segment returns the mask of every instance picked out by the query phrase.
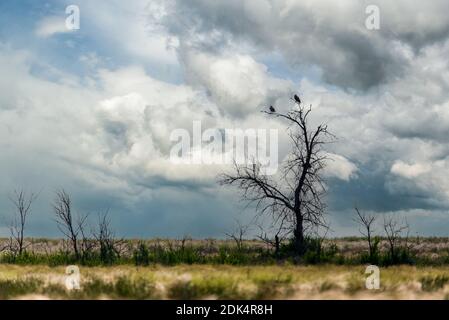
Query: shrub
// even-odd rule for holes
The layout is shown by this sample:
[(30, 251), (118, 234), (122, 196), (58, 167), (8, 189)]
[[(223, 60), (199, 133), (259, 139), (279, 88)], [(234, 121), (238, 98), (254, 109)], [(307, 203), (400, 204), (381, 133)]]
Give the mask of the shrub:
[(414, 255), (408, 248), (404, 247), (399, 247), (395, 249), (393, 255), (391, 252), (387, 252), (380, 256), (379, 260), (379, 264), (385, 266), (401, 264), (411, 264), (409, 265), (415, 264), (416, 259)]
[(372, 264), (377, 265), (381, 263), (382, 257), (379, 247), (379, 246), (381, 239), (381, 238), (377, 236), (373, 238), (372, 247), (370, 252), (365, 252), (360, 255), (360, 262), (363, 264)]
[(139, 278), (132, 280), (128, 277), (121, 277), (114, 283), (114, 292), (117, 297), (121, 298), (138, 299), (138, 300), (149, 299), (155, 298), (155, 287), (153, 283), (147, 279)]
[(37, 279), (31, 278), (26, 279), (6, 280), (0, 280), (0, 299), (6, 299), (22, 295), (29, 294), (37, 292), (42, 285), (42, 281)]
[(445, 275), (438, 275), (436, 276), (426, 276), (421, 278), (420, 280), (422, 288), (422, 290), (427, 291), (436, 291), (443, 288), (445, 284), (449, 282), (449, 277)]
[(185, 300), (200, 299), (212, 295), (220, 299), (241, 299), (246, 298), (238, 292), (238, 287), (236, 281), (232, 279), (226, 278), (205, 277), (205, 278), (193, 280), (179, 280), (173, 283), (169, 288), (169, 297), (173, 299), (187, 299)]
[(150, 261), (150, 253), (147, 245), (142, 241), (138, 243), (137, 249), (134, 250), (134, 252), (133, 256), (136, 265), (149, 265)]

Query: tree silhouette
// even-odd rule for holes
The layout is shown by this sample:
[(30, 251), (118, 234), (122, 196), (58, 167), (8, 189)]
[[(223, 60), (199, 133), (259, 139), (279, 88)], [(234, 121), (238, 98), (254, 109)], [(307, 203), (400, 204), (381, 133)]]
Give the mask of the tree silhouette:
[(281, 167), (282, 174), (276, 179), (263, 173), (260, 169), (260, 164), (235, 164), (234, 172), (230, 174), (222, 174), (219, 179), (220, 183), (226, 185), (234, 185), (243, 191), (242, 199), (256, 204), (256, 211), (260, 214), (270, 214), (275, 221), (282, 221), (283, 225), (289, 223), (289, 232), (293, 235), (295, 250), (300, 256), (305, 250), (305, 232), (308, 227), (327, 226), (323, 215), (325, 207), (323, 196), (326, 190), (323, 182), (321, 173), (325, 165), (326, 156), (322, 148), (324, 144), (329, 142), (335, 137), (328, 130), (326, 124), (321, 124), (312, 129), (307, 121), (312, 109), (304, 107), (299, 99), (293, 98), (295, 105), (288, 113), (264, 111), (267, 115), (287, 121), (289, 134), (292, 145), (290, 153)]

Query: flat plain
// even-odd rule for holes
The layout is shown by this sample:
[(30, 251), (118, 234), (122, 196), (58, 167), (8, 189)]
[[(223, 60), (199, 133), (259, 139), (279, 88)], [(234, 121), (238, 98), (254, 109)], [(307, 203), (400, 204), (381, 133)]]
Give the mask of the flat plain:
[[(367, 250), (365, 240), (357, 238), (326, 240), (322, 247), (337, 246), (335, 259), (327, 261), (310, 263), (293, 261), (289, 259), (256, 258), (239, 260), (247, 256), (254, 256), (260, 252), (267, 257), (270, 249), (260, 241), (245, 241), (244, 251), (234, 257), (235, 245), (232, 241), (218, 240), (147, 240), (149, 256), (160, 260), (152, 261), (145, 265), (134, 265), (131, 252), (139, 241), (128, 240), (121, 259), (110, 265), (90, 265), (76, 264), (80, 274), (67, 275), (67, 263), (54, 264), (42, 263), (37, 259), (25, 260), (19, 263), (5, 262), (0, 263), (0, 299), (449, 299), (449, 245), (446, 238), (434, 238), (412, 239), (414, 263), (380, 266), (380, 289), (366, 289), (366, 280), (369, 275), (365, 273), (368, 263), (360, 263), (356, 257)], [(28, 248), (40, 257), (57, 254), (64, 246), (60, 240), (30, 239)], [(80, 289), (69, 289), (66, 285), (68, 277), (78, 276)], [(157, 250), (167, 255), (151, 255)], [(220, 255), (224, 255), (224, 260), (219, 260)], [(199, 256), (206, 257), (196, 261)]]
[(449, 299), (449, 267), (430, 267), (394, 266), (380, 269), (380, 290), (370, 290), (365, 287), (366, 275), (364, 266), (336, 266), (332, 265), (298, 266), (289, 265), (277, 266), (234, 266), (212, 265), (189, 265), (167, 266), (156, 265), (145, 267), (122, 266), (100, 267), (80, 267), (80, 289), (67, 290), (65, 283), (67, 278), (65, 267), (0, 265), (0, 299), (7, 299)]

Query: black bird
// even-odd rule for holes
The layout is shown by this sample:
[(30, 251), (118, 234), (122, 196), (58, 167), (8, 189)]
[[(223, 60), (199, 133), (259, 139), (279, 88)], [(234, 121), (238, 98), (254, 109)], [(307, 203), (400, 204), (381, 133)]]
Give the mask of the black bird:
[(269, 110), (271, 110), (269, 111), (273, 113), (276, 112), (275, 108), (272, 106), (270, 106)]
[(295, 101), (299, 104), (301, 103), (301, 101), (299, 97), (297, 97), (299, 96), (295, 94), (294, 97)]

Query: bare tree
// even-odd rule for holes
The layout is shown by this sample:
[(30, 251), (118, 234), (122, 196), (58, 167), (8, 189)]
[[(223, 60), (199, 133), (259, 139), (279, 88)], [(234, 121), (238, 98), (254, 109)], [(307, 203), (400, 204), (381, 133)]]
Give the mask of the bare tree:
[(70, 196), (65, 192), (66, 191), (62, 189), (56, 192), (56, 198), (53, 205), (53, 208), (56, 215), (56, 220), (58, 228), (69, 240), (76, 258), (79, 259), (80, 255), (78, 243), (78, 237), (80, 230), (79, 225), (77, 226), (72, 210), (72, 202)]
[(9, 198), (13, 204), (15, 209), (14, 216), (11, 222), (10, 227), (11, 239), (9, 247), (10, 247), (10, 250), (21, 255), (24, 251), (25, 248), (24, 243), (24, 233), (27, 220), (28, 217), (31, 212), (31, 206), (33, 202), (38, 196), (33, 193), (27, 195), (23, 189), (21, 190), (15, 190), (14, 195)]
[(93, 233), (94, 237), (98, 243), (100, 251), (100, 259), (105, 263), (109, 264), (113, 262), (118, 257), (120, 253), (117, 247), (118, 243), (123, 242), (123, 239), (119, 240), (115, 240), (115, 234), (112, 230), (110, 224), (111, 222), (109, 218), (109, 210), (99, 214), (98, 219), (98, 225), (97, 229)]
[(276, 257), (280, 255), (280, 246), (282, 242), (286, 239), (290, 232), (290, 230), (284, 226), (285, 216), (277, 221), (273, 221), (273, 224), (268, 228), (269, 230), (267, 234), (266, 228), (262, 225), (259, 225), (259, 230), (260, 228), (261, 233), (258, 237), (261, 241), (274, 248)]
[(86, 230), (89, 214), (85, 214), (83, 215), (79, 215), (77, 218), (76, 223), (77, 229), (81, 238), (79, 239), (78, 240), (81, 259), (87, 259), (92, 252), (95, 247), (95, 240), (90, 237)]
[(219, 180), (221, 184), (230, 185), (235, 185), (242, 190), (242, 198), (250, 203), (255, 204), (258, 214), (271, 214), (274, 219), (285, 216), (285, 221), (290, 223), (294, 239), (295, 248), (298, 254), (303, 254), (305, 250), (305, 230), (311, 226), (326, 226), (323, 214), (325, 207), (323, 200), (325, 189), (322, 178), (321, 173), (325, 165), (326, 156), (322, 150), (322, 146), (335, 136), (328, 132), (327, 125), (321, 124), (313, 129), (309, 126), (308, 119), (312, 107), (307, 108), (303, 107), (299, 99), (294, 99), (295, 107), (287, 113), (280, 113), (273, 108), (268, 112), (263, 111), (270, 116), (286, 120), (289, 124), (289, 134), (292, 144), (292, 149), (288, 158), (282, 167), (281, 181), (277, 181), (264, 173), (260, 169), (260, 164), (244, 165), (235, 165), (235, 172), (231, 174), (223, 174)]
[(249, 229), (249, 225), (243, 225), (240, 221), (236, 221), (237, 225), (236, 229), (235, 230), (231, 232), (227, 232), (226, 235), (227, 236), (235, 241), (237, 248), (240, 252), (243, 248), (245, 237)]
[(373, 235), (374, 233), (374, 226), (377, 217), (373, 214), (362, 213), (357, 207), (355, 207), (356, 215), (355, 222), (359, 223), (359, 231), (367, 240), (369, 248), (369, 256), (371, 260), (374, 255), (376, 250), (377, 250)]
[(388, 243), (389, 247), (389, 254), (394, 263), (394, 261), (397, 257), (398, 248), (399, 248), (401, 240), (405, 231), (405, 235), (404, 239), (407, 247), (408, 238), (410, 229), (407, 220), (401, 222), (393, 216), (388, 216), (384, 215), (383, 222), (383, 226)]

